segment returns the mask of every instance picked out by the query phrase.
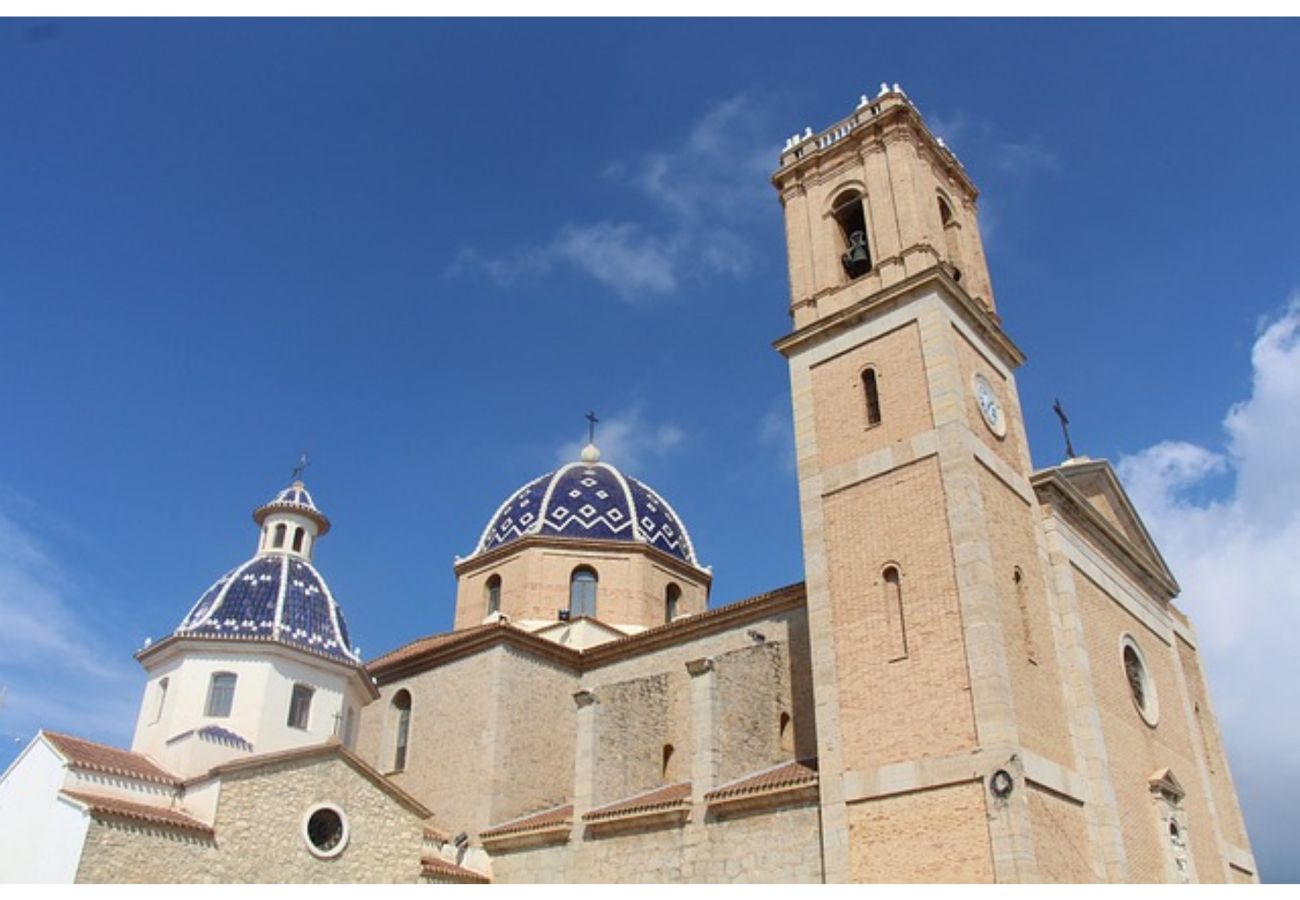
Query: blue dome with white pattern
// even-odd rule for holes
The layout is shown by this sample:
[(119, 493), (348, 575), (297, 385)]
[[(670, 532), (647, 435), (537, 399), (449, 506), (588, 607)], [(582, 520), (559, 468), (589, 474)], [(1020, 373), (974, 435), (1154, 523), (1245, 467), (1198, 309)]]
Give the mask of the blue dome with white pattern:
[[(305, 554), (264, 543), (263, 551), (221, 576), (200, 598), (176, 629), (174, 636), (273, 641), (350, 663), (360, 663), (360, 657), (350, 643), (346, 620), (326, 583)], [(287, 513), (309, 519), (321, 526), (320, 535), (329, 525), (299, 481), (254, 513), (260, 524), (271, 512)]]
[(687, 530), (669, 504), (647, 485), (598, 460), (598, 453), (590, 445), (584, 453), (584, 461), (573, 463), (531, 481), (514, 493), (494, 514), (477, 545), (473, 555), (484, 553), (517, 539), (531, 535), (583, 539), (614, 540), (644, 543), (694, 566), (699, 566)]

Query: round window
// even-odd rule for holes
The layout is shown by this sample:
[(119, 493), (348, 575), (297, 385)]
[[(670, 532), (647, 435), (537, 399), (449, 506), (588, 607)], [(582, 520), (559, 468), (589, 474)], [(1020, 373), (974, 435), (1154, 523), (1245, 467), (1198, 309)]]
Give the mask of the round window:
[(1132, 699), (1143, 720), (1149, 725), (1155, 726), (1158, 718), (1158, 705), (1154, 682), (1150, 677), (1141, 651), (1133, 638), (1129, 635), (1124, 635), (1121, 639), (1121, 657), (1125, 676)]
[(314, 855), (323, 858), (331, 858), (341, 853), (346, 846), (349, 835), (347, 819), (338, 807), (330, 805), (322, 805), (312, 809), (305, 818), (303, 824), (303, 835), (308, 847)]

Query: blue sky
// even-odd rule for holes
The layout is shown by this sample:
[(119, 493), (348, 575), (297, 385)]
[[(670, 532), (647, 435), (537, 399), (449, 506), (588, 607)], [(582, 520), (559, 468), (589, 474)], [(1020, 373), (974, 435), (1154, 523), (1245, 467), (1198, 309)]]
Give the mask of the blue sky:
[[(674, 503), (715, 576), (715, 604), (802, 578), (785, 367), (770, 345), (789, 325), (780, 206), (767, 181), (786, 134), (838, 120), (881, 81), (899, 82), (981, 185), (984, 236), (1003, 324), (1031, 358), (1018, 379), (1036, 465), (1058, 463), (1063, 449), (1050, 402), (1062, 398), (1079, 452), (1117, 461), (1186, 588), (1264, 876), (1300, 880), (1288, 847), (1300, 798), (1299, 726), (1277, 727), (1278, 712), (1297, 708), (1300, 589), (1291, 587), (1300, 481), (1291, 471), (1300, 410), (1300, 242), (1293, 209), (1299, 197), (1296, 22), (810, 21), (449, 22), (0, 20), (0, 601), (1, 765), (41, 725), (127, 744), (143, 679), (130, 656), (146, 636), (165, 636), (209, 582), (255, 549), (250, 511), (282, 487), (300, 450), (311, 452), (307, 483), (336, 526), (316, 555), (367, 657), (451, 623), (453, 555), (468, 553), (498, 502), (574, 450), (589, 408), (601, 414), (606, 457), (644, 479)], [(1217, 573), (1251, 572), (1251, 591)], [(1287, 704), (1263, 710), (1260, 690)]]

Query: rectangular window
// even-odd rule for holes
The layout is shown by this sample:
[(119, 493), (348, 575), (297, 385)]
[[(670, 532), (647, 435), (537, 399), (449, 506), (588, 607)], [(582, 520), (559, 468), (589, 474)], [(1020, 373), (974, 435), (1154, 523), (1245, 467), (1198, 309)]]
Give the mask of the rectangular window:
[(229, 673), (215, 673), (211, 679), (205, 714), (209, 717), (229, 717), (231, 713), (236, 682), (236, 675)]
[(289, 727), (305, 730), (308, 728), (311, 702), (314, 692), (312, 688), (297, 683), (293, 688), (287, 723)]

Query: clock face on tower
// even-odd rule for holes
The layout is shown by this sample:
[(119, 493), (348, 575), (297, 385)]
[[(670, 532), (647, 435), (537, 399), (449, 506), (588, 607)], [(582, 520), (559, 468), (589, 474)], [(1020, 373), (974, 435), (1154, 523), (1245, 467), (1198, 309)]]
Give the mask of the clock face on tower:
[(999, 438), (1005, 437), (1007, 429), (1006, 418), (1002, 407), (997, 398), (992, 386), (982, 374), (976, 373), (973, 379), (973, 385), (978, 406), (985, 423), (990, 430)]

